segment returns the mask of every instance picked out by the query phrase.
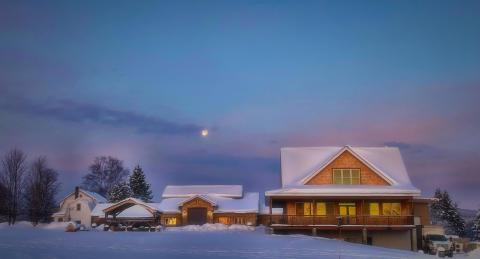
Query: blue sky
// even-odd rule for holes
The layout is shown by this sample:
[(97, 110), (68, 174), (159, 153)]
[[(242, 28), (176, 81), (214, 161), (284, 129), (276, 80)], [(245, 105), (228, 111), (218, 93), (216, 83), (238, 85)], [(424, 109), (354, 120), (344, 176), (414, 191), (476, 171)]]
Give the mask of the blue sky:
[[(253, 191), (279, 187), (279, 148), (285, 146), (356, 145), (375, 146), (392, 145), (400, 147), (414, 183), (428, 195), (437, 187), (446, 188), (463, 207), (478, 208), (479, 167), (480, 121), (478, 117), (480, 90), (480, 3), (476, 1), (276, 1), (142, 1), (1, 1), (0, 9), (0, 154), (15, 146), (25, 150), (31, 157), (46, 155), (61, 175), (64, 193), (80, 182), (93, 158), (98, 155), (112, 155), (124, 160), (131, 169), (138, 163), (144, 167), (158, 198), (165, 184), (240, 183)], [(207, 139), (200, 138), (199, 131), (207, 127), (212, 132)]]

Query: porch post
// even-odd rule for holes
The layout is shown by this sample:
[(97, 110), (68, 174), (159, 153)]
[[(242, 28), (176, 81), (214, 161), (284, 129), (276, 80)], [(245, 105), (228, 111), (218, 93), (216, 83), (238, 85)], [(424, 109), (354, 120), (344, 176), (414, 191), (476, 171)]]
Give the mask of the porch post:
[(367, 228), (365, 227), (363, 227), (362, 232), (362, 244), (367, 244), (367, 236), (368, 238)]
[(411, 237), (411, 250), (413, 251), (417, 251), (417, 237), (416, 228), (412, 228), (410, 231)]
[(272, 199), (274, 198), (270, 197), (268, 198), (269, 200), (269, 224), (267, 225), (271, 225), (272, 223), (272, 203), (273, 205)]

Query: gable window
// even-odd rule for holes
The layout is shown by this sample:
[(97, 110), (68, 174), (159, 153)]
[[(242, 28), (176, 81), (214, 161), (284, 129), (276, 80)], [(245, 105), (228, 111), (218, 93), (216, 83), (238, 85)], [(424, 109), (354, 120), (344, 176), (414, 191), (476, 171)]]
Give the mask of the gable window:
[(297, 202), (295, 205), (296, 215), (306, 216), (310, 216), (313, 215), (313, 209), (312, 202)]
[(326, 211), (326, 203), (324, 202), (317, 202), (316, 205), (316, 215), (325, 216), (327, 214)]
[(369, 215), (374, 216), (378, 216), (380, 215), (380, 211), (379, 204), (378, 202), (372, 202), (370, 203), (369, 204)]
[(76, 205), (76, 210), (79, 211), (81, 210), (81, 204), (80, 203)]
[(360, 169), (333, 169), (333, 183), (336, 184), (344, 184), (349, 185), (356, 184), (360, 184)]
[(399, 203), (382, 203), (382, 211), (383, 215), (390, 216), (400, 216), (401, 214), (401, 204)]

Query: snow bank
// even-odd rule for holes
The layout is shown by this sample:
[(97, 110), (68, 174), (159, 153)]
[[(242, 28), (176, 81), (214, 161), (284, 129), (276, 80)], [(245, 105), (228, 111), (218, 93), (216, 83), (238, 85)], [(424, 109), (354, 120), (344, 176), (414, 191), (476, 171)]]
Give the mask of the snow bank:
[(230, 226), (218, 223), (212, 224), (206, 223), (208, 224), (200, 225), (189, 225), (181, 227), (172, 227), (165, 229), (168, 231), (197, 231), (201, 232), (210, 231), (251, 231), (255, 230), (255, 227), (248, 226), (244, 225), (238, 225), (234, 224)]
[(69, 222), (51, 222), (53, 223), (45, 224), (39, 224), (37, 227), (44, 229), (51, 230), (65, 230), (65, 229)]
[(34, 228), (38, 229), (55, 230), (65, 230), (65, 228), (68, 224), (70, 222), (59, 222), (45, 223), (41, 223), (36, 226), (34, 226), (31, 222), (27, 221), (18, 221), (20, 222), (16, 222), (13, 226), (9, 226), (7, 222), (0, 223), (0, 229), (9, 229), (7, 228), (16, 229), (23, 229)]
[(9, 228), (29, 228), (34, 226), (30, 223), (32, 222), (24, 221), (19, 221), (14, 224), (15, 225), (9, 226), (7, 222), (0, 223), (0, 229)]
[(480, 248), (478, 248), (474, 250), (469, 253), (468, 252), (468, 257), (475, 258), (480, 258)]

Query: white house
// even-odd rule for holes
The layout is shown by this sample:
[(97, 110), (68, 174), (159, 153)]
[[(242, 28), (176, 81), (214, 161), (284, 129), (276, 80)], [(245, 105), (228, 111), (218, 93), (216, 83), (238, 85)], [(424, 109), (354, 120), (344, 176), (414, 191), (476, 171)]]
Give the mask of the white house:
[(72, 221), (90, 227), (92, 222), (91, 221), (91, 214), (96, 205), (100, 203), (106, 203), (106, 199), (102, 196), (97, 193), (84, 190), (76, 186), (75, 191), (66, 196), (60, 203), (60, 210), (52, 215), (55, 222)]

